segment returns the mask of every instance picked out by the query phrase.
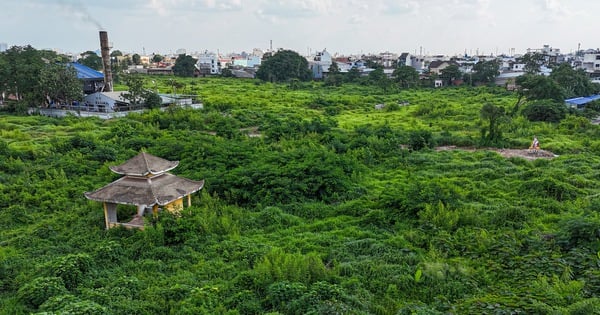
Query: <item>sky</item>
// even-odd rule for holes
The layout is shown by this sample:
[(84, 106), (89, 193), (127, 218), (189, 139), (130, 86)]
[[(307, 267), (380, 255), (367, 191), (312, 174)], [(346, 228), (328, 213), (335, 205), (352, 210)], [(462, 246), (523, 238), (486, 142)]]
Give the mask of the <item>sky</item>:
[(517, 54), (548, 45), (567, 53), (577, 50), (579, 43), (583, 49), (600, 47), (595, 13), (600, 12), (600, 1), (582, 0), (338, 0), (71, 0), (0, 0), (0, 43), (7, 43), (8, 47), (30, 45), (37, 49), (53, 49), (63, 52), (79, 53), (99, 49), (99, 30), (106, 30), (113, 47), (125, 53), (156, 54), (168, 55), (184, 48), (189, 53), (207, 50), (223, 54), (261, 49), (292, 49), (304, 55), (325, 49), (332, 54), (364, 54), (381, 52), (455, 55), (460, 54), (510, 54), (512, 47)]

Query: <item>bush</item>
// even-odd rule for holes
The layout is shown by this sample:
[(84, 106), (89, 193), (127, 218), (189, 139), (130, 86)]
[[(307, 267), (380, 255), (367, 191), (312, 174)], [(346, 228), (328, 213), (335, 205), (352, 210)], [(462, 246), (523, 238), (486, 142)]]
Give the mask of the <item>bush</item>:
[(570, 218), (562, 221), (560, 225), (562, 227), (557, 241), (563, 248), (568, 249), (589, 244), (596, 241), (600, 238), (600, 220), (596, 217), (579, 217), (577, 218)]
[(52, 265), (53, 272), (55, 276), (60, 277), (63, 281), (65, 286), (70, 290), (75, 288), (83, 279), (84, 274), (89, 270), (93, 261), (91, 257), (87, 254), (71, 254), (60, 258)]
[(421, 150), (427, 148), (433, 148), (435, 145), (431, 131), (423, 130), (418, 130), (410, 132), (409, 137), (409, 148), (416, 151)]
[(570, 315), (600, 315), (600, 298), (590, 298), (573, 304), (568, 307), (568, 311)]
[(38, 308), (43, 303), (51, 297), (66, 294), (67, 290), (62, 279), (58, 277), (39, 277), (34, 279), (20, 288), (17, 293), (18, 298), (28, 306), (34, 308)]
[(559, 122), (566, 117), (567, 112), (567, 108), (565, 104), (557, 102), (550, 100), (545, 100), (541, 101), (537, 101), (529, 103), (523, 108), (522, 113), (529, 121), (558, 122)]

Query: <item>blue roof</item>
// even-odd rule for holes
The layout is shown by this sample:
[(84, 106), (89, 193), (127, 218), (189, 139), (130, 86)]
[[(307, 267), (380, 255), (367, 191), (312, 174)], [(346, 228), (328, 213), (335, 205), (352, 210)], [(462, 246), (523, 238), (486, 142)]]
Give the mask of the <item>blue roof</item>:
[(79, 79), (90, 80), (97, 80), (104, 79), (104, 75), (100, 72), (93, 69), (82, 64), (73, 62), (74, 63), (69, 63), (69, 66), (73, 66), (77, 72), (77, 78)]
[(591, 95), (593, 96), (583, 97), (579, 97), (568, 99), (565, 100), (565, 103), (573, 105), (583, 105), (600, 99), (600, 95)]

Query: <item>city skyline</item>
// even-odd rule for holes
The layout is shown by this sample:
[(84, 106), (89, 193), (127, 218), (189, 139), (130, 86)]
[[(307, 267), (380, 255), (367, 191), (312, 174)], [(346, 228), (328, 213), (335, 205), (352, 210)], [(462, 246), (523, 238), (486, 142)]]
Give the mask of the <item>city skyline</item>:
[(200, 0), (132, 0), (85, 3), (78, 0), (9, 0), (3, 6), (9, 14), (0, 20), (0, 28), (12, 31), (0, 34), (0, 41), (11, 46), (30, 45), (37, 49), (54, 49), (64, 52), (78, 53), (99, 49), (98, 30), (106, 30), (114, 48), (125, 52), (170, 54), (181, 48), (189, 52), (206, 50), (223, 53), (250, 51), (255, 47), (265, 50), (271, 47), (289, 49), (305, 54), (326, 49), (332, 54), (347, 54), (376, 53), (384, 51), (451, 55), (464, 54), (509, 54), (513, 48), (516, 53), (525, 53), (528, 48), (537, 49), (547, 44), (565, 53), (574, 52), (580, 44), (582, 49), (595, 48), (599, 45), (595, 36), (593, 13), (600, 8), (600, 2), (588, 2), (581, 0), (507, 0), (503, 1), (479, 0), (423, 0), (419, 1), (361, 0), (334, 1), (330, 0), (293, 0), (289, 1), (267, 0)]

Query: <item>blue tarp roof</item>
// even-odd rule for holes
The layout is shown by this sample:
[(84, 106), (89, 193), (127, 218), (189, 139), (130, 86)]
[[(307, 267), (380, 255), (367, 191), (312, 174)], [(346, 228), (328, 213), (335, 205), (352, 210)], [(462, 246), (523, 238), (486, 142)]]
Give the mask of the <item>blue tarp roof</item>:
[(565, 103), (573, 105), (583, 105), (600, 99), (600, 95), (591, 95), (593, 96), (583, 97), (579, 97), (568, 99), (565, 100)]
[(104, 75), (100, 72), (81, 64), (73, 62), (68, 64), (76, 69), (77, 73), (77, 77), (78, 79), (91, 80), (97, 80), (104, 79)]

